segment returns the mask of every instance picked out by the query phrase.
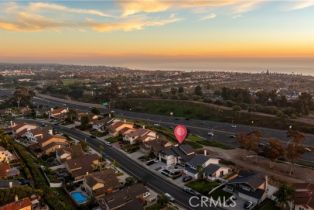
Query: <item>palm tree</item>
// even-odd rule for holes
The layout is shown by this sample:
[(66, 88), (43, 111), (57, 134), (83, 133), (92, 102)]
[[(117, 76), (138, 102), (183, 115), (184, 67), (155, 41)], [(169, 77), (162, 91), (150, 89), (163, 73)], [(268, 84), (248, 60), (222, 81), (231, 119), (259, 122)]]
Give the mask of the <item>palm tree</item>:
[(294, 189), (289, 186), (289, 185), (284, 184), (282, 185), (281, 185), (277, 193), (276, 198), (277, 196), (276, 201), (281, 209), (286, 210), (290, 209), (289, 206), (289, 201), (291, 201), (293, 197), (294, 193)]

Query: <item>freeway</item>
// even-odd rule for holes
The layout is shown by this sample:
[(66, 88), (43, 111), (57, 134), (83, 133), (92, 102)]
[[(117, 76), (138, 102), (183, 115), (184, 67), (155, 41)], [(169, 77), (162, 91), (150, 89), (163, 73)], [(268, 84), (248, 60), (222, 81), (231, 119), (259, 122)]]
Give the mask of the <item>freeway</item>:
[[(104, 155), (105, 153), (104, 158), (110, 157), (108, 158), (115, 160), (119, 165), (119, 167), (128, 173), (134, 176), (140, 180), (149, 187), (156, 191), (160, 193), (169, 193), (175, 198), (175, 202), (186, 209), (208, 209), (217, 210), (217, 208), (210, 207), (198, 208), (191, 208), (188, 201), (191, 196), (180, 188), (160, 176), (157, 175), (141, 165), (131, 159), (126, 155), (120, 151), (113, 147), (108, 146), (98, 139), (96, 138), (92, 138), (88, 135), (80, 131), (75, 129), (71, 129), (64, 126), (50, 124), (46, 122), (43, 123), (50, 125), (56, 130), (69, 136), (79, 140), (84, 140), (94, 149)], [(35, 123), (40, 124), (44, 122), (39, 120), (25, 119), (20, 119), (16, 121)]]
[[(232, 126), (232, 124), (219, 122), (192, 119), (188, 120), (173, 116), (167, 116), (142, 113), (128, 111), (116, 109), (113, 109), (116, 115), (136, 120), (140, 120), (155, 124), (160, 124), (160, 125), (172, 128), (178, 124), (182, 124), (186, 125), (190, 133), (197, 135), (209, 141), (213, 140), (218, 141), (226, 145), (233, 147), (240, 147), (235, 138), (229, 138), (240, 132), (249, 132), (253, 130), (259, 130), (263, 136), (262, 141), (265, 142), (270, 138), (277, 138), (286, 143), (290, 142), (287, 136), (287, 131), (275, 129), (252, 126), (244, 125), (237, 125), (237, 127)], [(89, 111), (91, 107), (97, 107), (104, 113), (109, 112), (106, 108), (98, 104), (83, 103), (78, 101), (66, 100), (40, 94), (33, 98), (34, 104), (43, 105), (50, 107), (61, 106), (66, 106), (83, 111)], [(303, 154), (301, 161), (311, 164), (314, 164), (314, 151)], [(314, 147), (314, 135), (310, 134), (305, 134), (304, 146), (309, 147)], [(0, 95), (11, 95), (13, 91), (7, 90), (0, 90)], [(211, 137), (208, 134), (209, 131), (213, 132), (215, 136)]]
[[(156, 115), (152, 114), (134, 112), (116, 109), (113, 109), (116, 115), (135, 120), (139, 120), (172, 128), (179, 124), (183, 124), (186, 125), (190, 133), (197, 135), (209, 141), (213, 140), (221, 142), (226, 145), (233, 147), (240, 147), (235, 138), (230, 138), (238, 133), (245, 132), (249, 132), (255, 130), (259, 130), (263, 136), (262, 140), (264, 143), (270, 138), (276, 138), (281, 140), (285, 144), (289, 142), (289, 138), (287, 138), (287, 131), (275, 129), (252, 126), (244, 125), (236, 125), (236, 127), (229, 123), (216, 122), (212, 121), (198, 120), (192, 119), (186, 120), (186, 119), (173, 116)], [(89, 111), (91, 107), (97, 106), (103, 113), (108, 112), (108, 110), (100, 105), (94, 104), (83, 103), (75, 101), (67, 100), (52, 97), (46, 98), (40, 97), (36, 97), (33, 99), (36, 104), (40, 104), (45, 105), (50, 107), (57, 106), (68, 106), (68, 107), (84, 111)], [(306, 152), (302, 157), (301, 161), (306, 162), (310, 164), (314, 164), (314, 152)], [(304, 146), (309, 147), (314, 147), (314, 135), (310, 134), (305, 134)], [(213, 132), (215, 136), (211, 137), (208, 134), (209, 131)]]

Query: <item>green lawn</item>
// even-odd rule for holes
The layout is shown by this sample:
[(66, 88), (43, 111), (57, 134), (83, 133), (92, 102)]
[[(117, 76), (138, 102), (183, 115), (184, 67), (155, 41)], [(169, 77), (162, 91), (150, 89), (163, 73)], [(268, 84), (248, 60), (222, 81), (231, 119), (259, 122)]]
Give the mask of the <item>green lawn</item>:
[(275, 202), (271, 200), (267, 199), (264, 201), (259, 205), (254, 208), (254, 210), (280, 210), (280, 208), (276, 206), (275, 207)]
[(196, 181), (192, 181), (187, 184), (186, 185), (186, 186), (191, 188), (205, 195), (207, 194), (213, 189), (218, 186), (219, 186), (220, 183), (215, 181), (199, 180), (194, 180)]

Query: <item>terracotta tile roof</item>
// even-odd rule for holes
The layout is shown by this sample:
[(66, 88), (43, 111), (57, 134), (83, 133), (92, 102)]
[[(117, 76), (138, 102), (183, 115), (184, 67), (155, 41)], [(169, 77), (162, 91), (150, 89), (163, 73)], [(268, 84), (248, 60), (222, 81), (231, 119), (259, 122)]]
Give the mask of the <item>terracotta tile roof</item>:
[(55, 115), (59, 114), (63, 111), (67, 109), (68, 108), (55, 108), (57, 109), (53, 109), (51, 112), (51, 114)]
[(30, 198), (26, 197), (26, 198), (19, 200), (18, 201), (7, 204), (1, 207), (0, 206), (0, 210), (19, 210), (27, 207), (32, 205)]
[(99, 159), (98, 155), (94, 154), (86, 154), (86, 155), (72, 159), (66, 161), (66, 163), (70, 171), (69, 171), (73, 177), (78, 177), (86, 175), (87, 171), (89, 173), (93, 172), (93, 170), (92, 166), (93, 162)]
[(116, 189), (120, 186), (119, 180), (118, 180), (114, 171), (115, 170), (110, 169), (106, 169), (106, 170), (98, 172), (95, 172), (86, 176), (85, 179), (86, 180), (86, 184), (92, 188), (92, 187), (98, 183), (100, 183), (104, 185), (104, 187), (100, 189), (95, 190), (94, 192), (94, 196), (97, 196), (105, 193), (108, 191)]
[(0, 163), (0, 178), (4, 178), (7, 177), (8, 173), (8, 170), (11, 168), (9, 164), (5, 162), (1, 162), (3, 163)]

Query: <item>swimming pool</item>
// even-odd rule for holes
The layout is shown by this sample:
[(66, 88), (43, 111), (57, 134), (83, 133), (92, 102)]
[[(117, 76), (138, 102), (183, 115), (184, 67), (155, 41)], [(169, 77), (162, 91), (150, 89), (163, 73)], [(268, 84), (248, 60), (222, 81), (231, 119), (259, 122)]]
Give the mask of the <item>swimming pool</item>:
[(74, 191), (70, 193), (70, 194), (72, 198), (76, 203), (80, 205), (81, 204), (86, 203), (88, 199), (88, 196), (83, 193), (79, 191)]

